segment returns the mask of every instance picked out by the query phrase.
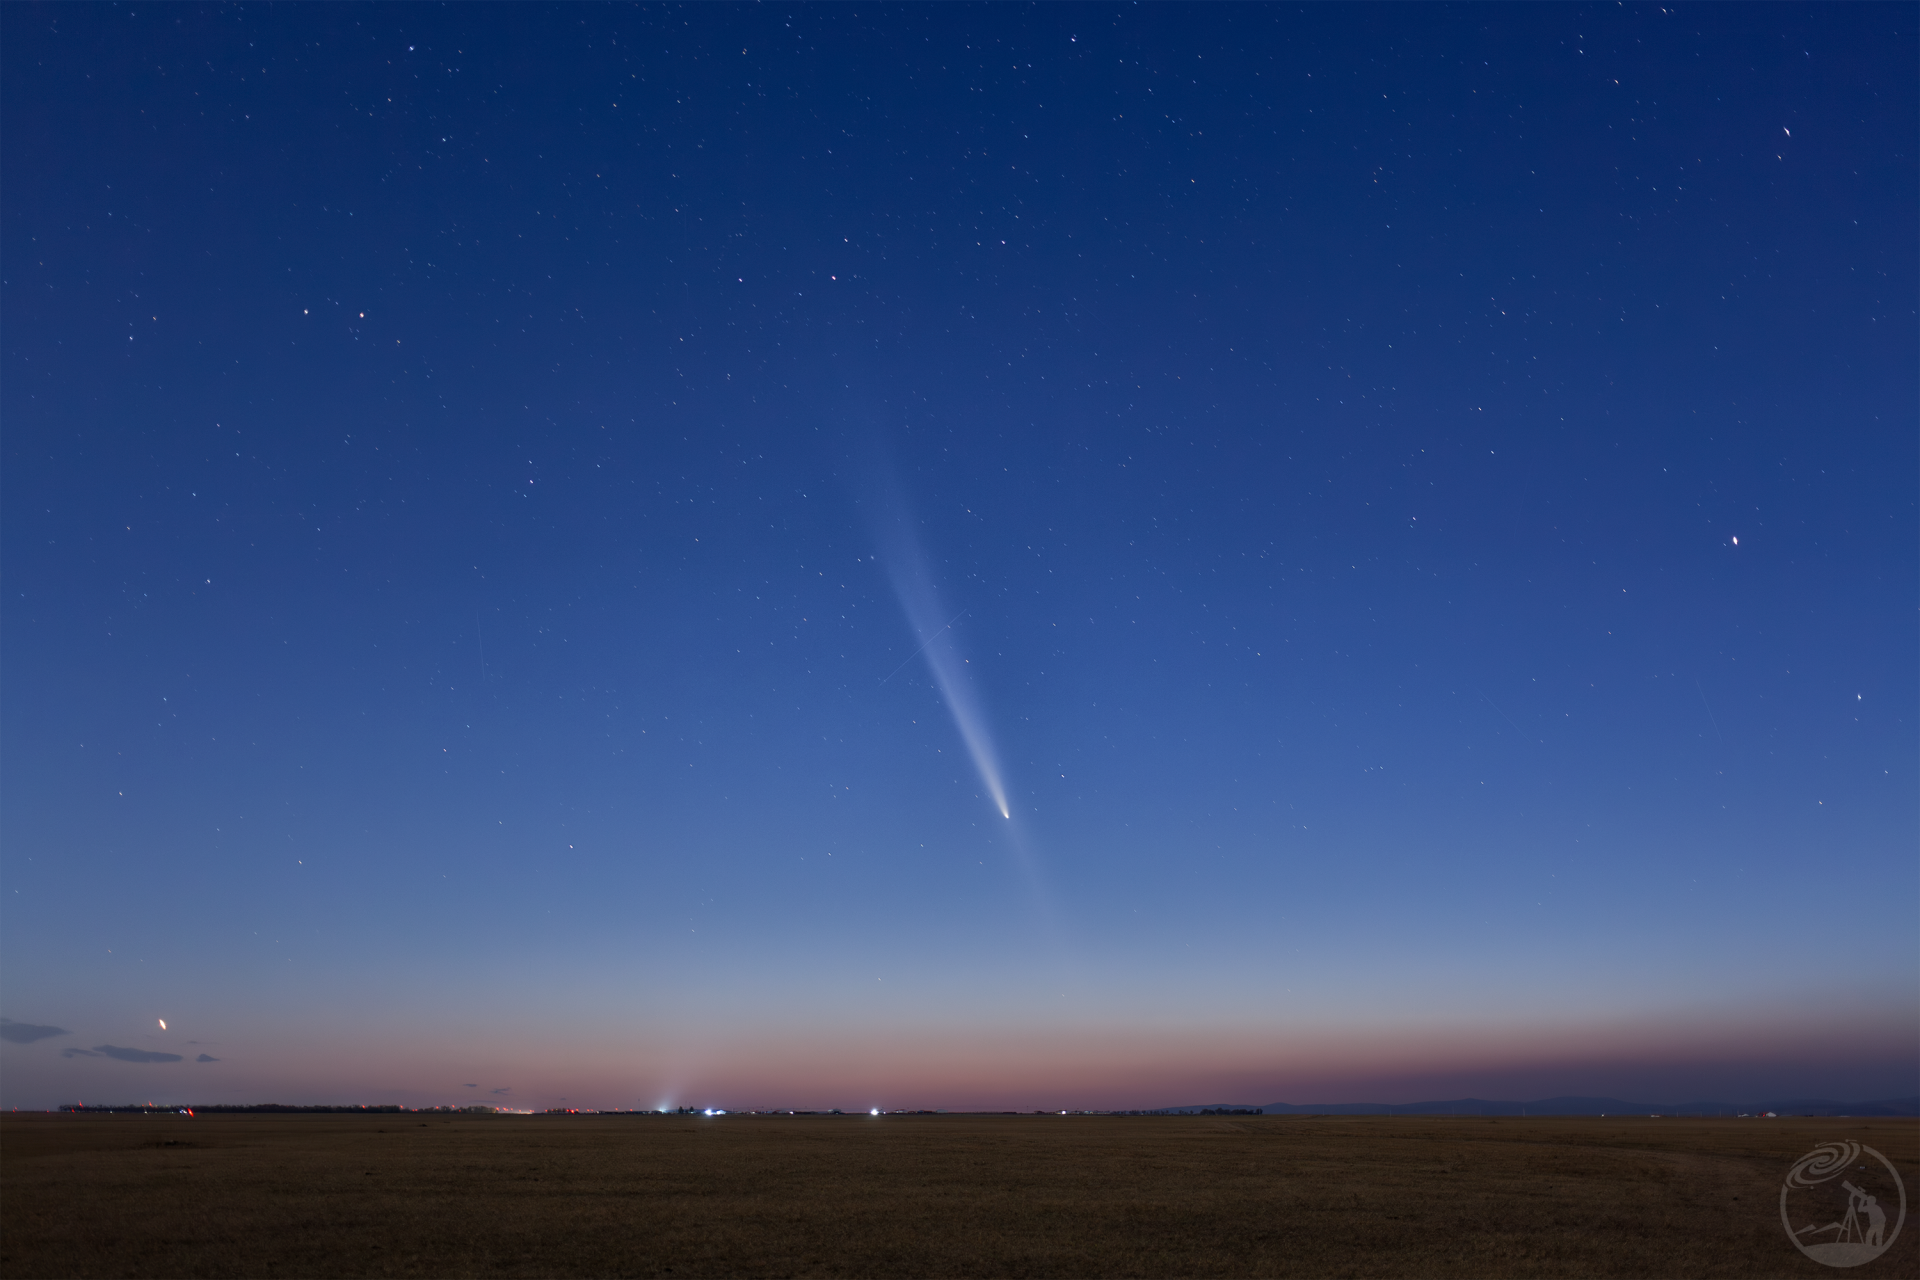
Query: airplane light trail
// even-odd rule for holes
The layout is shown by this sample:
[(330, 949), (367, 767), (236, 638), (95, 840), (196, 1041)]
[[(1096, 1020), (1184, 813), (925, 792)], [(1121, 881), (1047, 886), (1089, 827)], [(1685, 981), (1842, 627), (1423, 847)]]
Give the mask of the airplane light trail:
[[(930, 637), (905, 660), (899, 664), (885, 677), (881, 681), (882, 684), (886, 683), (906, 665), (921, 654), (935, 637)], [(964, 609), (939, 630), (942, 633), (951, 628), (953, 624), (959, 620), (959, 618), (965, 616), (968, 611)], [(936, 636), (941, 633), (936, 633)]]

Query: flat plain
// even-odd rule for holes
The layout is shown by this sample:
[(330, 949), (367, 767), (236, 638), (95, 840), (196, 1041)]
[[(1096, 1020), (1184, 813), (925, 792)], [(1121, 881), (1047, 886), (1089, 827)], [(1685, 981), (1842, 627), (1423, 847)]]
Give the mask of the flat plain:
[[(0, 1116), (0, 1272), (7, 1276), (1602, 1276), (1811, 1276), (1832, 1274), (1791, 1247), (1779, 1220), (1779, 1185), (1789, 1164), (1820, 1141), (1851, 1138), (1885, 1153), (1913, 1193), (1920, 1190), (1920, 1124), (1910, 1119), (1691, 1120), (1650, 1118), (886, 1116), (271, 1116), (14, 1115)], [(1920, 1224), (1909, 1221), (1893, 1249), (1851, 1275), (1920, 1276)]]

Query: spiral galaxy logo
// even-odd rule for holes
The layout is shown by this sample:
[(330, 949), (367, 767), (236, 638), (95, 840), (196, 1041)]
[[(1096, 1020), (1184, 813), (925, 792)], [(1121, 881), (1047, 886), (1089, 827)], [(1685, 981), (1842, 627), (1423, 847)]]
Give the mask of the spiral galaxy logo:
[(1783, 1225), (1798, 1249), (1813, 1260), (1832, 1267), (1853, 1267), (1873, 1260), (1886, 1251), (1897, 1238), (1904, 1223), (1906, 1204), (1904, 1185), (1894, 1167), (1877, 1151), (1853, 1141), (1823, 1143), (1793, 1164), (1781, 1189), (1780, 1209)]

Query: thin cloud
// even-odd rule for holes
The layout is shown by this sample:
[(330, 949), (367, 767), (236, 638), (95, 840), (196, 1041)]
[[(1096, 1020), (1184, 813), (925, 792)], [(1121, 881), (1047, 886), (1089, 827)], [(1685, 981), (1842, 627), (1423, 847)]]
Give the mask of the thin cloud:
[(477, 1083), (465, 1083), (462, 1087), (473, 1088), (478, 1088)]
[(62, 1050), (62, 1058), (71, 1058), (77, 1056), (102, 1056), (94, 1051), (76, 1047), (67, 1047)]
[(202, 1053), (194, 1060), (199, 1063), (211, 1063), (221, 1061), (218, 1058)]
[(490, 1092), (495, 1095), (505, 1094), (511, 1092), (511, 1087), (501, 1087), (490, 1090)]
[(182, 1061), (181, 1055), (107, 1045), (95, 1046), (94, 1052), (117, 1060), (134, 1063), (169, 1063)]
[(66, 1029), (54, 1026), (15, 1022), (6, 1018), (0, 1018), (0, 1040), (21, 1044), (28, 1044), (43, 1038), (70, 1034)]

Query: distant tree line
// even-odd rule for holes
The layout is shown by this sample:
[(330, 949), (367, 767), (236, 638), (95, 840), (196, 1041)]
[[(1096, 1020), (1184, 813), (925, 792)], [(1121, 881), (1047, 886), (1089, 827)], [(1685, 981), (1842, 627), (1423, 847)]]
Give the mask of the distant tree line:
[[(496, 1108), (486, 1105), (451, 1105), (411, 1108), (395, 1104), (363, 1105), (215, 1104), (202, 1105), (158, 1104), (75, 1104), (65, 1104), (57, 1110), (66, 1113), (162, 1114), (189, 1112), (195, 1114), (496, 1114)], [(1060, 1112), (1037, 1110), (1032, 1115), (1162, 1116), (1166, 1115), (1257, 1116), (1265, 1113), (1259, 1108), (1220, 1108), (1194, 1110), (1169, 1109)], [(585, 1113), (644, 1116), (705, 1114), (703, 1108), (682, 1106), (664, 1112), (651, 1109), (627, 1111), (616, 1110)], [(839, 1108), (822, 1111), (784, 1110), (769, 1112), (741, 1112), (735, 1114), (820, 1115), (841, 1115)], [(945, 1113), (924, 1109), (891, 1111), (886, 1114), (932, 1115)], [(578, 1109), (552, 1108), (542, 1114), (582, 1114)], [(1023, 1113), (1010, 1111), (970, 1113), (978, 1115), (1018, 1115)]]
[[(395, 1114), (411, 1110), (397, 1105), (371, 1105), (345, 1106), (266, 1104), (239, 1105), (235, 1104), (187, 1105), (132, 1104), (120, 1105), (87, 1104), (65, 1104), (58, 1111), (69, 1113), (121, 1113), (148, 1114), (190, 1112), (197, 1114), (309, 1114)], [(468, 1109), (447, 1107), (420, 1109), (427, 1110), (463, 1111)]]

